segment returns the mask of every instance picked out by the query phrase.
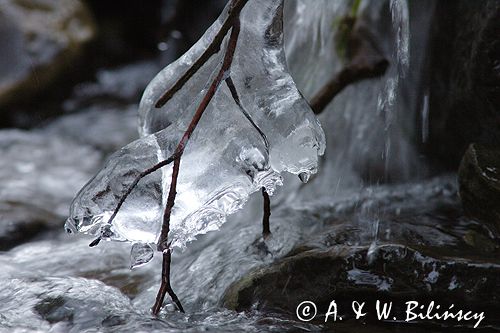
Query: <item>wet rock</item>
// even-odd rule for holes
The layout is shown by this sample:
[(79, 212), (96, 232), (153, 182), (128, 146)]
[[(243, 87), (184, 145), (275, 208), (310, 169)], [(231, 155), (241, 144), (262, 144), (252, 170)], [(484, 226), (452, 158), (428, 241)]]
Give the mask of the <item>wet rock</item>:
[(92, 38), (94, 34), (93, 22), (85, 6), (78, 0), (9, 0), (0, 2), (0, 49), (2, 49), (2, 56), (0, 60), (0, 106), (5, 112), (5, 105), (23, 98), (48, 87), (52, 81), (71, 66), (77, 57), (81, 54), (82, 46)]
[(27, 241), (44, 231), (55, 228), (60, 227), (62, 219), (57, 215), (28, 203), (22, 202), (0, 202), (0, 251), (5, 251), (17, 245)]
[[(321, 217), (324, 226), (297, 244), (288, 254), (273, 262), (251, 270), (231, 285), (226, 291), (222, 301), (228, 308), (239, 310), (259, 309), (266, 313), (279, 312), (294, 318), (297, 305), (308, 299), (316, 303), (319, 313), (325, 313), (331, 300), (335, 299), (345, 319), (352, 319), (351, 301), (367, 301), (367, 308), (374, 309), (376, 300), (394, 301), (396, 318), (404, 318), (405, 302), (412, 300), (428, 303), (433, 300), (442, 306), (453, 303), (466, 305), (472, 309), (494, 313), (496, 303), (500, 297), (493, 285), (500, 283), (500, 247), (480, 224), (463, 216), (454, 176), (446, 176), (415, 184), (370, 187), (316, 208), (304, 209), (302, 219), (306, 221)], [(376, 321), (373, 316), (367, 316), (366, 321)]]
[(65, 305), (67, 301), (61, 296), (55, 297), (49, 297), (45, 298), (35, 305), (34, 309), (41, 317), (50, 323), (55, 323), (61, 321), (67, 321), (71, 322), (73, 319), (73, 312), (67, 307)]
[(500, 45), (499, 41), (500, 31), (500, 2), (493, 0), (477, 1), (460, 0), (456, 1), (436, 1), (436, 15), (431, 34), (433, 47), (429, 73), (429, 103), (430, 127), (429, 138), (426, 149), (434, 159), (446, 167), (456, 169), (468, 145), (474, 142), (492, 147), (500, 147), (500, 120), (498, 113), (500, 106)]
[[(496, 287), (500, 282), (500, 265), (488, 265), (449, 258), (434, 258), (407, 247), (393, 244), (381, 246), (378, 250), (380, 254), (374, 261), (367, 260), (369, 248), (365, 247), (349, 247), (343, 246), (333, 247), (327, 250), (316, 249), (302, 252), (282, 259), (268, 267), (255, 270), (234, 284), (228, 289), (224, 298), (224, 304), (231, 309), (242, 310), (255, 309), (284, 312), (295, 316), (296, 306), (305, 300), (313, 301), (321, 312), (326, 312), (331, 301), (335, 298), (344, 319), (352, 318), (351, 302), (355, 300), (368, 302), (367, 308), (373, 308), (377, 299), (395, 302), (394, 316), (403, 318), (404, 303), (409, 300), (429, 301), (434, 300), (443, 304), (457, 303), (476, 310), (487, 309), (492, 315), (500, 296)], [(490, 321), (498, 323), (498, 319), (491, 315)], [(366, 320), (375, 319), (369, 315)]]
[(460, 196), (466, 213), (472, 217), (482, 221), (488, 225), (491, 226), (497, 237), (500, 235), (500, 149), (493, 149), (484, 147), (478, 144), (473, 144), (469, 146), (462, 160), (459, 171)]
[(18, 244), (43, 231), (58, 227), (62, 229), (62, 224), (68, 213), (68, 206), (72, 198), (78, 190), (91, 176), (102, 160), (102, 154), (88, 146), (75, 143), (57, 136), (50, 136), (18, 130), (5, 130), (0, 132), (0, 184), (0, 236), (2, 249), (6, 249)]
[(480, 223), (465, 216), (459, 199), (456, 176), (450, 175), (435, 178), (422, 183), (373, 187), (338, 199), (329, 205), (317, 208), (317, 213), (323, 216), (325, 226), (321, 233), (309, 237), (309, 245), (320, 244), (327, 248), (338, 245), (358, 246), (363, 245), (400, 244), (419, 250), (429, 252), (435, 256), (458, 257), (470, 260), (478, 260), (496, 262), (496, 256), (500, 255), (500, 243), (493, 238), (491, 232)]

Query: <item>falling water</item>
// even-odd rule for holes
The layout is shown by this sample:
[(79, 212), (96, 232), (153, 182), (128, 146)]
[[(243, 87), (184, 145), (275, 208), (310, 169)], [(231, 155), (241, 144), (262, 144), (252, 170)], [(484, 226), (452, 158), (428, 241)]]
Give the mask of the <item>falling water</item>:
[[(426, 31), (433, 7), (430, 3), (414, 8), (416, 22), (409, 22), (409, 2), (401, 0), (387, 1), (363, 1), (358, 11), (358, 19), (368, 26), (374, 41), (390, 65), (384, 76), (359, 82), (346, 87), (319, 116), (327, 135), (327, 150), (320, 174), (312, 179), (309, 186), (302, 189), (306, 193), (303, 197), (332, 196), (332, 191), (340, 181), (342, 189), (360, 189), (365, 185), (388, 181), (405, 181), (421, 177), (421, 162), (415, 147), (415, 123), (419, 93), (419, 88), (423, 79), (419, 73), (425, 58), (427, 46)], [(289, 19), (286, 23), (285, 36), (288, 62), (297, 84), (306, 98), (311, 98), (342, 66), (342, 60), (335, 51), (336, 23), (351, 10), (352, 1), (337, 1), (319, 0), (312, 2), (305, 0), (287, 1), (285, 8)], [(418, 27), (410, 38), (411, 25)], [(417, 43), (416, 47), (412, 49), (412, 43)], [(407, 71), (412, 65), (412, 72)]]
[[(383, 77), (362, 81), (345, 88), (330, 104), (320, 117), (327, 134), (327, 152), (319, 175), (313, 178), (308, 186), (301, 189), (302, 194), (297, 200), (307, 201), (309, 197), (316, 201), (318, 197), (323, 197), (325, 201), (338, 200), (354, 191), (366, 192), (365, 186), (388, 181), (406, 181), (422, 175), (416, 170), (423, 170), (413, 141), (416, 115), (414, 96), (407, 91), (416, 91), (422, 80), (418, 73), (425, 57), (427, 40), (421, 36), (427, 33), (420, 25), (423, 17), (429, 17), (433, 9), (432, 5), (416, 7), (418, 28), (410, 38), (412, 23), (409, 18), (409, 2), (404, 0), (385, 1), (362, 1), (357, 18), (367, 24), (379, 48), (391, 65)], [(319, 0), (312, 3), (305, 0), (287, 2), (288, 17), (292, 17), (287, 23), (285, 33), (288, 61), (298, 85), (306, 98), (311, 98), (329, 78), (342, 67), (342, 61), (335, 51), (335, 22), (350, 12), (351, 1), (337, 1)], [(375, 230), (366, 234), (376, 245), (378, 232), (378, 212), (374, 209), (362, 209), (360, 215), (361, 230)], [(413, 36), (419, 44), (415, 51), (411, 47)], [(312, 36), (305, 36), (304, 31), (313, 31)], [(306, 7), (310, 15), (303, 17)], [(410, 66), (416, 67), (408, 76)], [(287, 30), (295, 33), (287, 35)]]
[(390, 8), (392, 16), (393, 28), (395, 33), (396, 55), (399, 76), (404, 76), (410, 64), (410, 29), (408, 0), (390, 0)]
[[(410, 51), (409, 47), (410, 35), (410, 28), (408, 4), (407, 0), (390, 0), (390, 8), (393, 27), (394, 50), (391, 57), (392, 68), (389, 71), (385, 87), (380, 93), (378, 99), (377, 112), (384, 115), (385, 123), (384, 132), (385, 130), (385, 148), (383, 153), (384, 165), (384, 178), (388, 180), (390, 171), (391, 137), (391, 133), (392, 126), (397, 126), (397, 120), (396, 105), (400, 82), (404, 79), (410, 63)], [(371, 262), (375, 254), (378, 237), (379, 220), (375, 219), (373, 226), (373, 240), (368, 253)]]
[(421, 118), (422, 116), (422, 142), (425, 143), (427, 142), (429, 135), (429, 95), (427, 92), (424, 96), (423, 100), (422, 113)]

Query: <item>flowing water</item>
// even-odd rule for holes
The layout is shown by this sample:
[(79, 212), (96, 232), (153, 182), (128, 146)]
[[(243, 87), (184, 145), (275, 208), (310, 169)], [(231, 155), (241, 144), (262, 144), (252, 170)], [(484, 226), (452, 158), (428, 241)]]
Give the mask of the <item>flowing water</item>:
[[(475, 260), (498, 268), (498, 250), (469, 245), (470, 234), (482, 237), (487, 233), (479, 224), (462, 217), (454, 174), (429, 178), (425, 162), (418, 153), (414, 143), (427, 138), (428, 112), (422, 70), (425, 60), (429, 21), (433, 11), (433, 1), (409, 2), (402, 0), (362, 1), (357, 14), (372, 30), (376, 41), (390, 65), (384, 76), (359, 82), (343, 90), (319, 117), (327, 137), (327, 149), (317, 174), (305, 185), (295, 176), (285, 180), (285, 184), (272, 199), (271, 238), (263, 242), (261, 238), (261, 197), (254, 195), (243, 209), (230, 217), (220, 230), (203, 235), (189, 245), (185, 251), (173, 252), (172, 283), (186, 310), (186, 314), (178, 313), (171, 304), (166, 305), (157, 319), (149, 312), (160, 281), (161, 261), (158, 255), (147, 265), (130, 270), (130, 244), (104, 242), (95, 248), (88, 248), (89, 237), (64, 235), (62, 226), (31, 241), (0, 254), (0, 332), (202, 332), (285, 332), (327, 330), (322, 324), (301, 322), (289, 315), (263, 311), (259, 303), (243, 312), (228, 310), (222, 306), (222, 300), (228, 286), (254, 268), (268, 265), (285, 256), (299, 246), (331, 247), (335, 244), (354, 248), (367, 245), (369, 261), (375, 260), (382, 245), (397, 243), (420, 249), (432, 249), (431, 254)], [(299, 88), (306, 98), (311, 98), (328, 79), (343, 66), (334, 46), (337, 21), (351, 11), (352, 1), (311, 0), (285, 0), (285, 40), (288, 64)], [(66, 177), (56, 177), (43, 167), (33, 165), (34, 170), (45, 172), (49, 190), (23, 195), (36, 202), (42, 195), (46, 201), (51, 199), (47, 191), (59, 191), (58, 209), (68, 202), (84, 181), (81, 173), (89, 176), (102, 162), (102, 155), (133, 138), (133, 109), (124, 120), (116, 115), (114, 110), (101, 110), (102, 117), (98, 112), (67, 117), (39, 130), (37, 134), (49, 138), (75, 136), (75, 129), (84, 120), (102, 130), (98, 133), (81, 133), (78, 137), (89, 137), (88, 152), (46, 144), (40, 150), (39, 163), (51, 167), (54, 158), (46, 152), (63, 152), (68, 163)], [(389, 331), (385, 326), (365, 326), (352, 323), (338, 327), (338, 332)], [(371, 273), (354, 268), (347, 273), (354, 283), (365, 284)], [(22, 176), (17, 182), (29, 184), (39, 178), (18, 170)], [(71, 160), (79, 179), (69, 182), (64, 178), (71, 177)], [(125, 120), (127, 131), (112, 127)], [(23, 155), (12, 153), (7, 165)], [(420, 328), (412, 326), (402, 329), (418, 332)], [(423, 127), (416, 126), (420, 116)], [(424, 269), (424, 261), (415, 270)], [(9, 187), (13, 193), (19, 186)]]

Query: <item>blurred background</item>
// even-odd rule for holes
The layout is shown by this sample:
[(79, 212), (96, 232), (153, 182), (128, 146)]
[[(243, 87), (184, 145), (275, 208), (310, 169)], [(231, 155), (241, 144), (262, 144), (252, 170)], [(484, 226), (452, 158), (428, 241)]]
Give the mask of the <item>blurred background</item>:
[[(0, 330), (55, 332), (164, 330), (266, 331), (329, 330), (329, 325), (298, 323), (293, 313), (300, 300), (313, 299), (321, 306), (327, 306), (334, 292), (341, 305), (355, 298), (452, 302), (490, 314), (484, 329), (498, 329), (500, 248), (498, 240), (500, 221), (500, 0), (395, 0), (373, 1), (339, 0), (285, 0), (285, 44), (289, 69), (306, 99), (312, 100), (321, 87), (355, 59), (345, 40), (361, 40), (389, 66), (382, 73), (353, 82), (338, 93), (319, 116), (327, 137), (327, 151), (317, 176), (304, 186), (295, 179), (273, 198), (272, 240), (266, 243), (260, 239), (261, 201), (256, 197), (218, 232), (202, 236), (184, 252), (174, 254), (174, 285), (179, 296), (187, 305), (188, 315), (181, 315), (167, 305), (159, 321), (148, 314), (158, 284), (160, 265), (158, 260), (139, 270), (129, 271), (128, 245), (107, 243), (94, 250), (87, 247), (89, 239), (63, 235), (63, 226), (72, 197), (101, 166), (109, 154), (137, 138), (137, 109), (143, 90), (157, 72), (188, 50), (219, 15), (227, 2), (223, 0), (123, 0), (0, 0), (0, 252)], [(458, 331), (454, 324), (435, 322), (411, 327), (380, 323), (368, 318), (364, 323), (352, 322), (339, 327), (347, 332), (365, 330), (380, 332), (403, 330)]]
[[(166, 1), (154, 0), (143, 3), (131, 0), (124, 1), (117, 5), (110, 1), (90, 1), (6, 1), (2, 3), (0, 33), (2, 50), (0, 91), (1, 123), (2, 127), (32, 128), (60, 114), (78, 111), (77, 100), (89, 104), (93, 102), (137, 102), (146, 84), (158, 71), (183, 53), (196, 41), (218, 16), (226, 1)], [(116, 85), (123, 88), (121, 97), (110, 91), (101, 91), (106, 80), (109, 89)], [(116, 79), (122, 73), (124, 80)]]

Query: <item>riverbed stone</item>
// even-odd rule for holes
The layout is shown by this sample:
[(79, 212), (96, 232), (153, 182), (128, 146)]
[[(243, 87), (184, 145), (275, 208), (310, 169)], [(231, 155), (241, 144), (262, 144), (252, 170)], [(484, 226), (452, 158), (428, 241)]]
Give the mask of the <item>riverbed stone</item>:
[(62, 222), (62, 218), (51, 212), (26, 202), (4, 201), (0, 201), (0, 251), (5, 251), (17, 245), (28, 241), (43, 232), (59, 227)]
[(74, 62), (82, 53), (83, 46), (92, 39), (95, 33), (92, 17), (83, 3), (77, 0), (7, 0), (0, 2), (0, 48), (2, 52), (0, 59), (0, 110), (5, 112), (6, 104), (21, 100), (48, 87), (61, 74), (70, 69)]
[[(109, 326), (109, 317), (131, 315), (131, 307), (130, 300), (115, 288), (106, 285), (99, 281), (72, 277), (50, 277), (44, 278), (3, 280), (0, 289), (3, 298), (0, 307), (5, 318), (2, 322), (3, 327), (14, 327), (21, 331), (30, 331), (29, 327), (37, 327), (42, 331), (61, 332), (90, 330), (96, 327)], [(71, 331), (68, 326), (74, 327)]]
[[(404, 318), (405, 302), (412, 300), (427, 304), (432, 300), (447, 306), (454, 302), (475, 311), (487, 309), (491, 312), (500, 298), (497, 287), (500, 282), (500, 265), (483, 265), (473, 262), (428, 256), (409, 247), (396, 244), (388, 244), (378, 247), (379, 255), (373, 260), (369, 260), (369, 247), (359, 247), (337, 246), (326, 250), (320, 249), (307, 250), (282, 259), (267, 267), (254, 270), (230, 286), (225, 295), (223, 302), (226, 307), (240, 311), (254, 309), (265, 311), (285, 313), (295, 317), (296, 309), (300, 303), (307, 300), (315, 303), (319, 313), (326, 313), (331, 301), (335, 300), (339, 309), (339, 314), (345, 320), (354, 319), (351, 307), (352, 301), (367, 302), (366, 309), (369, 313), (362, 321), (374, 321), (376, 300), (394, 301), (393, 315), (400, 319)], [(316, 319), (324, 322), (324, 316)], [(494, 321), (499, 319), (489, 318)]]
[[(478, 222), (465, 217), (460, 204), (455, 176), (451, 175), (408, 186), (379, 186), (373, 190), (366, 190), (316, 209), (316, 213), (323, 216), (323, 227), (305, 240), (296, 244), (287, 255), (249, 271), (230, 285), (222, 299), (222, 303), (227, 307), (238, 311), (257, 310), (267, 313), (279, 313), (297, 320), (296, 308), (301, 302), (309, 300), (315, 303), (319, 314), (325, 314), (332, 300), (336, 301), (344, 322), (355, 323), (351, 307), (352, 301), (367, 302), (368, 316), (360, 321), (378, 324), (375, 309), (376, 300), (394, 303), (394, 316), (404, 320), (405, 301), (417, 301), (424, 305), (434, 301), (442, 307), (455, 303), (473, 310), (494, 313), (500, 296), (495, 286), (500, 284), (500, 245)], [(318, 316), (316, 323), (324, 324), (325, 317)], [(304, 219), (314, 218), (305, 214)], [(443, 325), (437, 321), (433, 324)]]

